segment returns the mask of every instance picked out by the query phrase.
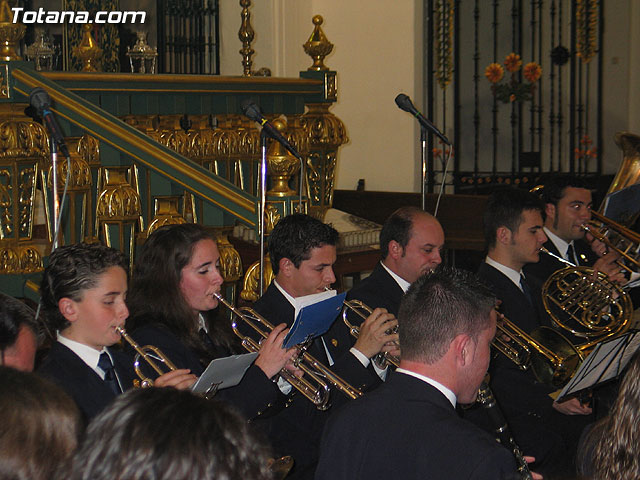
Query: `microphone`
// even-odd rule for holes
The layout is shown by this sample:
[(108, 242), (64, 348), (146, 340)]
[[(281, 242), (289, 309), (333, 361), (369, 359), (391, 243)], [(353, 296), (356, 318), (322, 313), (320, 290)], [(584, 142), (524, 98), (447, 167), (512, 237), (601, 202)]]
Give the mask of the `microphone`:
[(395, 102), (399, 108), (414, 115), (418, 120), (422, 127), (430, 131), (448, 145), (451, 146), (450, 142), (445, 135), (440, 132), (438, 128), (434, 125), (416, 109), (411, 100), (407, 95), (403, 93), (396, 95)]
[(37, 87), (32, 90), (29, 97), (31, 105), (36, 109), (38, 113), (43, 119), (48, 129), (50, 134), (62, 153), (66, 158), (70, 157), (69, 151), (65, 143), (64, 137), (59, 126), (56, 121), (50, 106), (51, 101), (47, 92), (42, 87)]
[(241, 109), (244, 115), (250, 119), (260, 124), (265, 132), (272, 138), (280, 143), (293, 155), (297, 158), (302, 161), (301, 155), (296, 150), (290, 143), (262, 114), (259, 106), (250, 100), (244, 100), (241, 105)]

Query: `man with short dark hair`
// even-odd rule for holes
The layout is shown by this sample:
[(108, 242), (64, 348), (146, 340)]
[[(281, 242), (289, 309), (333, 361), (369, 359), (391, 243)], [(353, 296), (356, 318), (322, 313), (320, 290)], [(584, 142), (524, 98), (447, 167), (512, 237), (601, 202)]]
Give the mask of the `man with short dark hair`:
[(35, 357), (39, 342), (39, 329), (35, 320), (35, 313), (22, 302), (12, 297), (0, 293), (0, 364), (24, 371), (33, 371), (34, 367)]
[(396, 372), (386, 383), (364, 397), (347, 405), (329, 419), (321, 445), (321, 456), (316, 475), (317, 480), (386, 479), (498, 479), (515, 477), (516, 467), (512, 455), (488, 434), (458, 416), (455, 410), (456, 403), (473, 403), (489, 365), (490, 349), (496, 326), (495, 297), (471, 273), (449, 268), (442, 268), (417, 280), (409, 289), (402, 302), (399, 314), (400, 340), (403, 346), (402, 360)]
[[(500, 302), (500, 312), (511, 322), (528, 334), (542, 325), (552, 327), (543, 307), (539, 284), (523, 274), (523, 266), (538, 261), (540, 248), (547, 239), (543, 229), (543, 207), (535, 195), (523, 190), (507, 188), (494, 192), (488, 200), (483, 219), (488, 253), (477, 274), (493, 291)], [(549, 395), (555, 388), (538, 382), (530, 370), (524, 371), (502, 354), (496, 354), (491, 365), (491, 387), (521, 447), (536, 457), (539, 463), (536, 468), (543, 474), (548, 475), (560, 471), (564, 473), (572, 471), (577, 438), (587, 422), (587, 417), (577, 418), (591, 413), (591, 409), (585, 406), (576, 398), (560, 403), (554, 402)]]
[[(294, 214), (283, 218), (277, 223), (269, 237), (269, 252), (275, 278), (264, 294), (254, 305), (256, 312), (274, 324), (284, 322), (290, 326), (293, 322), (301, 297), (323, 292), (335, 281), (333, 266), (337, 257), (336, 248), (339, 232), (309, 215)], [(364, 391), (381, 383), (371, 365), (371, 358), (397, 340), (397, 334), (386, 331), (398, 324), (395, 318), (383, 309), (376, 309), (363, 324), (357, 343), (353, 344), (351, 336), (341, 319), (335, 321), (328, 332), (314, 340), (307, 351), (321, 363), (329, 367), (349, 384)], [(296, 461), (293, 473), (294, 478), (308, 478), (317, 458), (317, 445), (327, 414), (318, 412), (308, 400), (298, 395), (290, 398), (289, 407), (262, 423), (277, 454), (282, 455), (292, 455)], [(337, 403), (347, 401), (344, 395), (332, 388), (331, 398), (334, 405), (327, 413), (335, 409)], [(281, 390), (287, 391), (287, 385), (281, 385)]]
[(591, 220), (592, 194), (586, 183), (578, 177), (567, 175), (558, 175), (548, 179), (541, 190), (541, 199), (545, 211), (544, 231), (548, 239), (543, 245), (552, 255), (545, 253), (541, 253), (539, 261), (528, 264), (524, 269), (526, 275), (533, 278), (542, 285), (557, 270), (567, 267), (565, 263), (553, 256), (558, 256), (578, 266), (591, 266), (618, 281), (625, 281), (620, 274), (619, 268), (612, 263), (619, 257), (615, 254), (609, 255), (603, 243), (595, 241), (590, 244), (586, 241), (586, 233), (582, 226)]
[(397, 210), (385, 221), (380, 234), (381, 261), (376, 265), (372, 273), (348, 292), (348, 299), (360, 300), (372, 308), (380, 307), (385, 308), (391, 313), (397, 315), (402, 296), (413, 282), (423, 274), (436, 268), (442, 262), (441, 253), (444, 243), (444, 232), (438, 220), (428, 213), (416, 207), (402, 207)]

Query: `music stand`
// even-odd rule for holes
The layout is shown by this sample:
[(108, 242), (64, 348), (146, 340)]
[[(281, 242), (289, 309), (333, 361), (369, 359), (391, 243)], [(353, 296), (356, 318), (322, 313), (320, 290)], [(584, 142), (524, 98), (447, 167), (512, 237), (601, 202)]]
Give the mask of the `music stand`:
[(609, 380), (613, 379), (620, 375), (640, 346), (640, 331), (634, 330), (615, 338), (598, 343), (594, 349), (582, 363), (571, 379), (559, 394), (556, 401), (560, 402), (565, 398), (575, 395), (583, 390), (590, 389)]

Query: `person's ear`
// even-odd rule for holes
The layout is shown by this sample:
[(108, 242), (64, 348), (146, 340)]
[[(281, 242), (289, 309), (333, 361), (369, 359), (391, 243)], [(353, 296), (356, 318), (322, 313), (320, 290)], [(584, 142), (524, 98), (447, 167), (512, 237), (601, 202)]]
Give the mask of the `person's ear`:
[(468, 366), (471, 362), (474, 356), (475, 352), (475, 344), (470, 336), (466, 334), (460, 334), (456, 336), (452, 342), (452, 347), (453, 347), (457, 363), (460, 367), (464, 367)]
[(388, 245), (389, 256), (390, 254), (395, 260), (403, 256), (404, 250), (402, 246), (396, 241), (395, 240), (391, 240)]
[(496, 232), (496, 238), (498, 242), (505, 245), (511, 243), (512, 235), (512, 233), (510, 229), (505, 226), (499, 226)]
[(551, 219), (552, 223), (555, 218), (556, 214), (556, 207), (555, 205), (551, 203), (547, 203), (545, 206), (545, 210), (546, 218)]
[(281, 273), (286, 277), (290, 277), (292, 271), (295, 267), (295, 266), (291, 260), (287, 258), (281, 258), (279, 262), (279, 272), (283, 272)]
[(58, 301), (58, 307), (60, 312), (68, 321), (72, 323), (77, 320), (78, 316), (77, 302), (67, 297), (64, 297)]

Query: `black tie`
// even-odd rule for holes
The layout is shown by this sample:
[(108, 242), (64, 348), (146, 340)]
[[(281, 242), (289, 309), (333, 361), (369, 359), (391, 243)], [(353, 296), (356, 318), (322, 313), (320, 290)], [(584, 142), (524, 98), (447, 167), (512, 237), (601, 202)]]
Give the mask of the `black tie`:
[(105, 372), (104, 383), (117, 395), (122, 393), (118, 384), (116, 376), (114, 367), (109, 356), (105, 351), (100, 356), (98, 366), (101, 369)]
[(531, 306), (534, 306), (531, 291), (526, 281), (525, 277), (521, 272), (520, 277), (520, 285), (524, 294), (528, 301)]
[(579, 262), (575, 251), (574, 244), (570, 243), (567, 252), (568, 257), (569, 255), (569, 260), (577, 266), (579, 265)]

